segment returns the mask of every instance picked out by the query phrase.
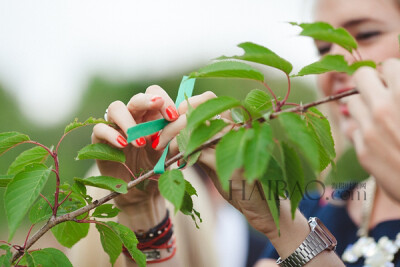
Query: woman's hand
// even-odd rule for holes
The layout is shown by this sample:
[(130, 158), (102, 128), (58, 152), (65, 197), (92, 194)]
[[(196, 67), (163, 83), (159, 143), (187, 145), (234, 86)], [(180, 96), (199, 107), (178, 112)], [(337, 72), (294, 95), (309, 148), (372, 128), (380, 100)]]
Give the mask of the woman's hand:
[(361, 164), (369, 173), (375, 177), (377, 181), (390, 196), (400, 202), (400, 175), (400, 81), (400, 61), (397, 59), (390, 59), (384, 62), (380, 71), (366, 67), (360, 68), (354, 75), (355, 82), (360, 95), (350, 97), (348, 104), (350, 115), (354, 118), (358, 125), (357, 129), (347, 133), (352, 140), (355, 146), (358, 158)]
[[(152, 169), (157, 162), (165, 146), (171, 141), (170, 154), (175, 154), (178, 152), (177, 143), (175, 137), (186, 125), (186, 113), (188, 105), (185, 100), (176, 111), (174, 102), (162, 88), (158, 86), (150, 86), (145, 93), (140, 93), (133, 96), (127, 105), (118, 100), (109, 105), (107, 117), (109, 121), (113, 122), (117, 125), (117, 129), (105, 124), (99, 124), (94, 127), (92, 138), (92, 143), (106, 143), (123, 150), (126, 156), (126, 165), (135, 175)], [(117, 205), (123, 209), (129, 220), (134, 227), (143, 229), (152, 225), (156, 225), (165, 215), (165, 203), (158, 190), (157, 182), (150, 180), (147, 185), (144, 191), (135, 188), (129, 191), (127, 194), (121, 195), (115, 199)], [(126, 141), (126, 133), (129, 128), (144, 122), (160, 119), (163, 118), (171, 122), (159, 133), (134, 140), (130, 145)], [(129, 182), (132, 178), (129, 171), (122, 164), (114, 162), (97, 160), (97, 164), (102, 175), (117, 177)], [(205, 94), (195, 96), (189, 99), (189, 103), (195, 107), (216, 95), (210, 92), (203, 93)], [(146, 220), (142, 227), (140, 222)]]

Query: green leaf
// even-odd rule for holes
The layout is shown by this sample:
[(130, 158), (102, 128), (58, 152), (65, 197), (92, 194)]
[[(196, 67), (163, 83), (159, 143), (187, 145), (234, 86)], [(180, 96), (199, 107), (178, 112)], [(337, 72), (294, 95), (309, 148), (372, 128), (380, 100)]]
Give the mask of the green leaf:
[(235, 61), (221, 61), (219, 62), (213, 63), (200, 69), (196, 72), (191, 73), (189, 78), (218, 78), (222, 77), (227, 78), (242, 78), (256, 80), (260, 81), (264, 81), (264, 75), (258, 70), (244, 63)]
[(204, 123), (198, 126), (198, 127), (194, 129), (190, 137), (186, 150), (184, 154), (185, 156), (186, 157), (201, 145), (210, 139), (218, 133), (227, 126), (227, 123), (220, 119), (215, 119), (217, 120), (213, 120), (208, 123)]
[(315, 40), (319, 40), (337, 44), (347, 50), (351, 53), (353, 49), (357, 49), (357, 42), (350, 33), (343, 28), (333, 28), (330, 24), (323, 22), (317, 22), (313, 23), (303, 23), (299, 24), (295, 23), (290, 24), (299, 26), (303, 29), (300, 35), (304, 36), (308, 36), (314, 38)]
[(85, 185), (101, 188), (106, 189), (120, 193), (124, 194), (128, 192), (127, 187), (127, 183), (124, 181), (120, 179), (114, 177), (104, 176), (91, 176), (93, 177), (83, 178), (85, 179), (78, 178), (74, 178), (75, 181), (81, 183)]
[(80, 223), (69, 221), (68, 221), (57, 225), (51, 229), (52, 232), (55, 237), (60, 244), (68, 248), (70, 248), (80, 240), (85, 237), (86, 237), (89, 231), (89, 224), (87, 223)]
[(243, 123), (249, 120), (250, 117), (249, 116), (247, 112), (241, 107), (236, 107), (231, 109), (231, 114), (230, 114), (233, 121), (238, 124)]
[[(186, 151), (186, 148), (189, 141), (190, 136), (189, 131), (187, 128), (183, 128), (177, 137), (177, 141), (179, 149), (179, 151), (183, 151), (182, 152)], [(188, 167), (191, 166), (196, 163), (201, 154), (201, 151), (199, 151), (188, 157), (190, 158), (186, 159), (186, 164)]]
[(347, 75), (351, 75), (359, 68), (365, 66), (376, 68), (375, 62), (371, 61), (362, 61), (356, 62), (349, 66), (343, 55), (325, 55), (322, 59), (309, 65), (302, 68), (298, 74), (292, 77), (314, 74), (320, 74), (332, 71), (343, 72), (349, 74)]
[(64, 253), (57, 249), (53, 248), (46, 248), (41, 250), (33, 251), (31, 254), (32, 257), (36, 266), (47, 267), (73, 267), (71, 263)]
[(16, 174), (24, 170), (25, 167), (33, 163), (44, 163), (47, 158), (50, 154), (42, 147), (38, 146), (31, 149), (25, 151), (20, 154), (9, 167), (7, 174), (12, 175), (12, 174)]
[(109, 255), (111, 264), (114, 265), (116, 260), (121, 253), (122, 251), (122, 243), (120, 239), (117, 234), (113, 231), (111, 227), (107, 225), (103, 222), (104, 223), (96, 223), (96, 227), (100, 235), (100, 240), (103, 248), (105, 252)]
[(77, 160), (90, 159), (106, 160), (124, 163), (126, 160), (124, 153), (122, 151), (112, 147), (106, 144), (100, 143), (96, 143), (98, 144), (92, 144), (88, 145), (81, 149), (78, 153)]
[(265, 197), (270, 211), (276, 226), (279, 234), (280, 234), (280, 226), (279, 222), (280, 212), (280, 205), (279, 196), (277, 192), (274, 187), (275, 184), (273, 180), (269, 180), (269, 179), (265, 177), (261, 177), (260, 181), (262, 185)]
[(138, 241), (133, 231), (127, 227), (123, 225), (113, 222), (105, 222), (114, 232), (119, 238), (122, 243), (126, 248), (139, 267), (145, 267), (146, 265), (146, 257), (137, 247)]
[[(0, 266), (3, 267), (9, 267), (11, 266), (12, 254), (10, 250), (10, 247), (6, 246), (4, 246), (3, 249), (6, 250), (6, 254), (1, 255), (0, 258)], [(8, 248), (5, 248), (6, 247)]]
[(182, 172), (178, 170), (170, 170), (161, 175), (158, 182), (158, 185), (161, 195), (169, 201), (175, 206), (175, 212), (179, 210), (182, 204), (186, 186), (184, 178)]
[(206, 121), (219, 114), (236, 106), (240, 106), (240, 102), (234, 98), (226, 96), (222, 96), (220, 97), (211, 99), (201, 104), (188, 116), (187, 127), (189, 130), (193, 130)]
[(98, 119), (91, 117), (86, 120), (87, 121), (81, 122), (80, 123), (76, 117), (75, 120), (65, 127), (64, 134), (65, 134), (77, 128), (83, 127), (84, 126), (96, 124), (100, 123), (111, 124), (110, 122), (106, 121), (103, 119)]
[(354, 63), (349, 66), (347, 72), (349, 75), (353, 75), (355, 71), (359, 69), (361, 67), (368, 66), (366, 67), (376, 68), (376, 63), (372, 61), (368, 60), (364, 61), (358, 61)]
[[(32, 224), (35, 224), (42, 221), (48, 220), (52, 215), (52, 210), (46, 201), (41, 197), (32, 207), (29, 214), (29, 219)], [(57, 216), (61, 216), (70, 212), (78, 209), (86, 205), (85, 201), (79, 194), (72, 193), (64, 203), (59, 207), (57, 212)], [(54, 203), (54, 194), (50, 194), (52, 195), (47, 196), (48, 201), (53, 205)], [(59, 198), (61, 202), (66, 196), (66, 193), (60, 193)]]
[(16, 230), (19, 226), (23, 218), (27, 212), (39, 195), (46, 183), (50, 174), (51, 169), (42, 164), (33, 164), (26, 167), (24, 171), (17, 174), (13, 180), (8, 185), (4, 196), (5, 208), (10, 232), (9, 233), (9, 240), (11, 240)]
[(3, 187), (7, 187), (7, 185), (11, 182), (14, 177), (14, 175), (0, 175), (0, 188)]
[(260, 45), (254, 43), (248, 42), (244, 42), (237, 46), (243, 49), (245, 53), (241, 56), (237, 56), (227, 57), (223, 56), (217, 59), (238, 59), (258, 63), (276, 68), (281, 70), (287, 74), (289, 74), (293, 68), (290, 62), (280, 57), (269, 49)]
[(318, 145), (315, 139), (311, 130), (307, 126), (305, 122), (298, 114), (292, 113), (283, 113), (278, 116), (278, 120), (283, 129), (285, 133), (286, 139), (281, 136), (276, 137), (279, 139), (287, 142), (295, 148), (297, 148), (300, 153), (303, 154), (314, 170), (319, 170), (320, 165), (318, 153)]
[(296, 76), (301, 76), (313, 74), (320, 74), (332, 71), (343, 72), (347, 72), (349, 67), (343, 55), (325, 55), (325, 56), (320, 59), (320, 60), (302, 68)]
[(291, 208), (292, 218), (294, 219), (295, 212), (303, 196), (304, 188), (304, 173), (303, 173), (300, 160), (294, 149), (290, 147), (285, 143), (281, 142), (283, 153), (285, 167), (284, 171), (284, 175), (288, 186), (288, 191), (291, 204)]
[(260, 178), (265, 171), (268, 165), (271, 156), (270, 152), (274, 144), (272, 137), (272, 133), (271, 129), (269, 125), (264, 123), (265, 124), (260, 125), (256, 120), (253, 124), (254, 137), (249, 140), (245, 149), (244, 160), (245, 176), (250, 183), (256, 179), (256, 178)]
[(246, 143), (251, 133), (247, 134), (245, 128), (241, 128), (237, 131), (232, 131), (226, 134), (216, 146), (216, 165), (217, 173), (221, 182), (222, 188), (227, 191), (229, 184), (229, 180), (236, 169), (240, 168), (243, 164), (244, 152)]
[(1, 155), (8, 150), (17, 145), (25, 141), (29, 141), (30, 139), (27, 135), (17, 132), (6, 132), (4, 133), (0, 133), (0, 155)]
[(262, 116), (260, 115), (271, 109), (272, 109), (272, 102), (271, 98), (267, 93), (263, 91), (258, 89), (254, 89), (248, 93), (244, 101), (244, 105), (247, 110), (252, 114), (253, 118), (254, 119)]
[(334, 160), (336, 156), (335, 148), (334, 147), (334, 143), (329, 122), (324, 116), (324, 115), (315, 108), (310, 108), (305, 115), (307, 122), (308, 126), (314, 133), (314, 137), (319, 147), (320, 168), (319, 171), (324, 170), (330, 162)]
[(185, 192), (182, 205), (181, 204), (180, 210), (183, 214), (188, 215), (192, 215), (193, 207), (193, 202), (191, 196), (186, 192)]
[(34, 259), (30, 253), (26, 251), (24, 255), (26, 260), (27, 264), (28, 267), (36, 267), (37, 265), (35, 261), (34, 260)]
[(200, 215), (194, 208), (193, 210), (193, 203), (192, 196), (194, 195), (198, 196), (196, 190), (191, 184), (189, 181), (185, 180), (185, 191), (182, 204), (180, 210), (183, 214), (190, 216), (194, 222), (197, 229), (198, 228), (199, 230), (199, 226), (197, 223), (196, 216), (199, 220), (201, 224), (202, 221)]
[(114, 205), (112, 204), (104, 204), (102, 205), (97, 207), (94, 212), (93, 211), (92, 217), (103, 218), (111, 218), (117, 216), (120, 211), (118, 208), (114, 207)]
[(189, 196), (193, 196), (194, 195), (198, 196), (197, 193), (196, 189), (195, 189), (189, 181), (185, 180), (185, 192), (188, 193)]

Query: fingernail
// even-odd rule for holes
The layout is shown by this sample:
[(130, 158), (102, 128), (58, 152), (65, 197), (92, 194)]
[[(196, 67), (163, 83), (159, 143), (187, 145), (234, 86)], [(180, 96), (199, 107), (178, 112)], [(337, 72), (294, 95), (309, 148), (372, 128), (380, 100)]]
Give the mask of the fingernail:
[(121, 146), (126, 147), (128, 144), (126, 140), (123, 136), (119, 135), (117, 138), (117, 141)]
[(151, 148), (156, 149), (157, 145), (158, 147), (160, 136), (159, 136), (153, 141), (152, 146), (153, 147)]
[(160, 96), (153, 96), (151, 99), (152, 102), (156, 102), (157, 100), (162, 99)]
[(136, 140), (136, 144), (139, 146), (144, 146), (146, 144), (146, 140), (142, 137), (137, 139)]
[(178, 160), (177, 162), (178, 168), (180, 165), (180, 160)]
[(172, 106), (168, 106), (166, 110), (166, 112), (168, 116), (171, 120), (176, 120), (179, 116), (179, 115), (174, 106), (170, 105)]
[(160, 132), (159, 130), (158, 132), (157, 132), (150, 136), (151, 140), (152, 141), (153, 141), (159, 136)]

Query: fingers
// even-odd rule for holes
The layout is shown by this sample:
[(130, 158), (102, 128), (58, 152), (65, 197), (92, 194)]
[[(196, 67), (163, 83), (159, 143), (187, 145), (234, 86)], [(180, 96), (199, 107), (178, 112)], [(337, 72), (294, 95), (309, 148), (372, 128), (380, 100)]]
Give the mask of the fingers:
[(128, 144), (125, 138), (115, 129), (105, 124), (101, 123), (94, 126), (93, 130), (92, 139), (92, 143), (108, 143), (114, 146), (119, 148), (123, 148), (127, 146)]
[(357, 88), (359, 91), (361, 96), (367, 105), (374, 108), (383, 104), (381, 102), (382, 98), (376, 96), (383, 94), (385, 94), (385, 87), (379, 76), (377, 71), (370, 67), (363, 67), (358, 69), (354, 75), (355, 80)]
[(354, 118), (360, 126), (363, 132), (373, 128), (370, 112), (368, 108), (362, 100), (360, 95), (355, 95), (350, 97), (349, 96), (348, 106), (349, 112), (352, 118)]
[(162, 130), (160, 135), (153, 141), (152, 145), (153, 149), (158, 150), (164, 149), (171, 140), (178, 135), (181, 130), (186, 126), (187, 118), (186, 120), (186, 115), (182, 115), (175, 121), (169, 124)]
[[(136, 125), (136, 123), (128, 109), (123, 102), (119, 101), (114, 101), (116, 102), (111, 103), (109, 107), (108, 108), (108, 120), (114, 122), (125, 134), (129, 128), (132, 127)], [(146, 143), (146, 142), (145, 138), (141, 137), (132, 142), (133, 145), (137, 147), (143, 147)], [(112, 138), (111, 135), (110, 138)]]
[[(196, 107), (210, 99), (215, 98), (216, 98), (216, 96), (213, 92), (209, 91), (207, 91), (202, 94), (191, 97), (187, 100), (189, 100), (190, 107), (191, 105), (193, 108), (197, 108)], [(188, 110), (188, 104), (186, 100), (179, 105), (178, 110), (180, 114), (183, 114), (187, 112)]]
[(132, 97), (127, 106), (132, 115), (138, 123), (142, 122), (144, 116), (149, 112), (150, 118), (146, 118), (149, 120), (153, 120), (157, 118), (163, 117), (169, 121), (174, 121), (180, 116), (176, 109), (173, 101), (163, 89), (158, 86), (154, 85), (149, 87), (148, 87), (145, 94), (138, 94)]
[(400, 97), (400, 78), (398, 74), (400, 70), (400, 60), (398, 59), (393, 58), (385, 61), (382, 66), (382, 75), (389, 89), (393, 92), (395, 96)]

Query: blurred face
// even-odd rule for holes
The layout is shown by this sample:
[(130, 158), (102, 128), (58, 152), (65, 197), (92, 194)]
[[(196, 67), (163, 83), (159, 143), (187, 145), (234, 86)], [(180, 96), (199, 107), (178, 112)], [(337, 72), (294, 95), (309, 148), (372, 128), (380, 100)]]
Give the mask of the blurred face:
[[(396, 0), (318, 0), (316, 8), (316, 21), (324, 21), (329, 23), (335, 27), (342, 27), (349, 31), (357, 41), (359, 45), (359, 51), (363, 60), (369, 59), (378, 63), (393, 57), (400, 57), (398, 39), (400, 32), (400, 6)], [(352, 78), (342, 73), (331, 73), (319, 75), (318, 82), (320, 87), (325, 95), (330, 95), (339, 93), (354, 88), (355, 86)], [(356, 125), (349, 119), (347, 107), (344, 101), (341, 100), (331, 104), (333, 115), (338, 122), (341, 129), (345, 133)], [(352, 63), (354, 60), (350, 53), (338, 46), (322, 42), (317, 41), (316, 45), (321, 55), (330, 54), (342, 54), (348, 62)]]

